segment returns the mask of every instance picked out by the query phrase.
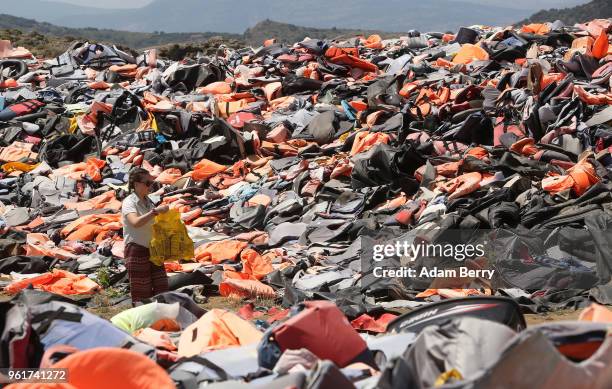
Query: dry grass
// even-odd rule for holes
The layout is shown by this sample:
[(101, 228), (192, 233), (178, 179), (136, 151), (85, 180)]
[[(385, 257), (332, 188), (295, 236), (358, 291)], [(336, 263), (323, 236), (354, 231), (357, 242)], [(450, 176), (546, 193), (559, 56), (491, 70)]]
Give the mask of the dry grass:
[(577, 320), (581, 310), (568, 309), (555, 312), (539, 314), (528, 314), (524, 316), (528, 326), (550, 322), (559, 321), (566, 321)]
[[(268, 308), (275, 307), (280, 309), (280, 306), (271, 299), (237, 299), (220, 296), (209, 296), (206, 302), (198, 305), (207, 310), (220, 309), (236, 312), (243, 306), (251, 302), (257, 307), (261, 307)], [(118, 313), (130, 308), (129, 306), (114, 306), (110, 305), (110, 299), (115, 296), (116, 291), (111, 288), (103, 291), (93, 297), (91, 304), (94, 306), (86, 310), (108, 320)], [(268, 318), (264, 315), (263, 319)]]
[[(234, 299), (221, 296), (210, 296), (206, 303), (198, 305), (207, 310), (216, 309), (223, 309), (236, 312), (243, 306), (251, 301), (257, 307), (269, 308), (274, 307), (282, 309), (274, 300), (268, 299)], [(110, 299), (108, 289), (92, 297), (93, 308), (87, 308), (89, 312), (95, 314), (108, 320), (115, 315), (127, 309), (125, 306), (111, 306), (109, 303)], [(550, 313), (536, 314), (526, 314), (525, 319), (528, 326), (557, 321), (566, 321), (577, 320), (581, 310), (568, 309)], [(12, 296), (0, 291), (0, 302), (10, 300)], [(110, 293), (112, 298), (114, 292), (111, 288)], [(267, 315), (263, 315), (262, 319), (267, 319)]]
[(91, 313), (103, 318), (107, 320), (110, 320), (111, 318), (119, 313), (120, 313), (127, 309), (124, 307), (114, 307), (110, 306), (112, 307), (106, 307), (90, 308), (86, 309)]
[(207, 310), (216, 309), (223, 309), (233, 311), (237, 310), (245, 304), (241, 301), (243, 300), (237, 299), (229, 298), (221, 296), (210, 296), (207, 302), (203, 304), (198, 304), (203, 308)]
[(14, 47), (22, 46), (31, 51), (37, 58), (52, 58), (64, 52), (74, 40), (74, 38), (68, 37), (57, 37), (48, 35), (44, 35), (36, 32), (25, 32), (15, 29), (9, 30), (0, 30), (0, 39), (10, 40)]

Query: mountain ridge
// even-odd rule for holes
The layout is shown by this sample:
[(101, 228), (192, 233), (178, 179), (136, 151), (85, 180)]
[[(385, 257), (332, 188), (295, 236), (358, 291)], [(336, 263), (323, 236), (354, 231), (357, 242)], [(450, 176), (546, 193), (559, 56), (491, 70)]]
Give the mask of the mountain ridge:
[(115, 44), (133, 49), (141, 49), (153, 47), (159, 47), (163, 54), (173, 58), (177, 58), (200, 51), (206, 52), (222, 43), (227, 46), (234, 47), (247, 44), (255, 46), (261, 45), (264, 40), (270, 38), (277, 38), (284, 43), (292, 43), (308, 37), (320, 39), (328, 39), (340, 36), (349, 36), (379, 34), (385, 37), (399, 35), (395, 33), (388, 33), (374, 30), (352, 29), (318, 29), (281, 23), (270, 20), (265, 20), (248, 29), (242, 34), (234, 34), (211, 32), (177, 33), (146, 33), (90, 28), (68, 28), (44, 22), (4, 14), (0, 14), (0, 39), (7, 39), (12, 41), (14, 45), (21, 45), (33, 51), (35, 55), (40, 55), (46, 57), (58, 55), (74, 40), (87, 40), (110, 44)]
[(590, 2), (573, 7), (560, 9), (554, 8), (540, 11), (535, 13), (529, 17), (517, 23), (517, 25), (542, 22), (560, 20), (567, 25), (572, 25), (576, 23), (580, 23), (598, 18), (612, 18), (612, 0), (594, 0)]

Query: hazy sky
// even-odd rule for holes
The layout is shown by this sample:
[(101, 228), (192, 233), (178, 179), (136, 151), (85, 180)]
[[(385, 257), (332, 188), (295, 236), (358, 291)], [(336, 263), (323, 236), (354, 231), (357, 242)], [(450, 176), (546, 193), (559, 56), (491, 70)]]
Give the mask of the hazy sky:
[[(587, 2), (591, 0), (513, 0), (511, 3), (506, 0), (460, 0), (475, 3), (487, 3), (492, 5), (505, 6), (511, 6), (516, 8), (537, 9), (557, 7), (561, 8)], [(152, 2), (154, 0), (48, 0), (51, 1), (58, 1), (76, 4), (78, 5), (89, 6), (104, 8), (138, 8)]]
[(77, 5), (88, 6), (103, 8), (138, 8), (152, 2), (154, 0), (49, 0), (52, 1), (59, 1), (68, 3), (72, 3)]

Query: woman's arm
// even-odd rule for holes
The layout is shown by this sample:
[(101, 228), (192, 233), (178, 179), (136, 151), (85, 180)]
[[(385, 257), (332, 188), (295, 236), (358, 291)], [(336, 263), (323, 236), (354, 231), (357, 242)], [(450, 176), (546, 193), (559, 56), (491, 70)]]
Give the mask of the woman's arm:
[(139, 216), (135, 213), (130, 213), (126, 215), (127, 222), (134, 227), (138, 228), (141, 227), (147, 223), (153, 218), (156, 216), (155, 210), (153, 210), (141, 216)]
[(139, 216), (134, 212), (126, 215), (127, 222), (131, 224), (132, 226), (137, 228), (141, 227), (149, 222), (153, 218), (157, 215), (161, 213), (167, 212), (169, 208), (165, 205), (162, 205), (141, 216)]

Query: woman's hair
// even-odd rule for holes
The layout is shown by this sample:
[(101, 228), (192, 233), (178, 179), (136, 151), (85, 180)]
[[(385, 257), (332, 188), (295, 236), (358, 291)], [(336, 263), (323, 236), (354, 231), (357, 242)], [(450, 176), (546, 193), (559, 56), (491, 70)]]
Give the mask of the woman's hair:
[(129, 173), (128, 186), (129, 190), (132, 191), (134, 190), (134, 184), (137, 182), (143, 182), (141, 181), (150, 175), (150, 173), (146, 169), (140, 168), (135, 168)]

